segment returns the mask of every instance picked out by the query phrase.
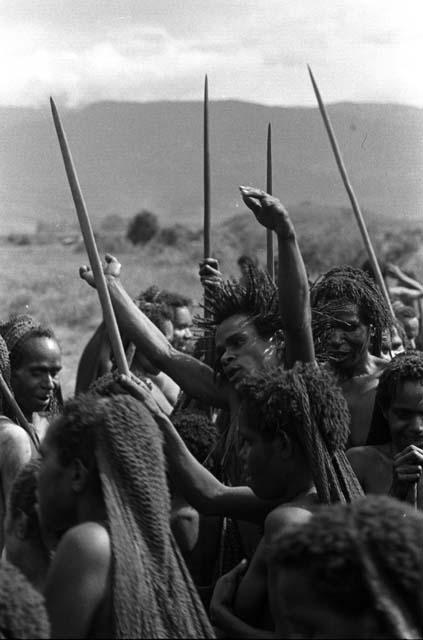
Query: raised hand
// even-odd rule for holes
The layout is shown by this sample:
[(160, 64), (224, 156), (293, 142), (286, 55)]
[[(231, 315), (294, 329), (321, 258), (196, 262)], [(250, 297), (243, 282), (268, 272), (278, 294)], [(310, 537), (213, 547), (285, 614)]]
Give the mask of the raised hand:
[(223, 281), (223, 276), (219, 269), (218, 260), (211, 258), (205, 258), (200, 264), (199, 272), (201, 283), (204, 288), (218, 286), (220, 286)]
[(281, 203), (280, 200), (262, 190), (244, 186), (239, 187), (244, 202), (247, 206), (254, 214), (259, 223), (267, 229), (275, 231), (277, 235), (286, 238), (295, 238), (295, 230), (288, 213)]
[(410, 488), (421, 481), (423, 469), (423, 450), (414, 445), (410, 445), (394, 457), (393, 466), (393, 481), (390, 493), (396, 497), (403, 499), (411, 499), (412, 493), (410, 493)]
[[(121, 270), (121, 265), (117, 259), (110, 254), (105, 254), (105, 264), (103, 267), (103, 271), (106, 278), (119, 278)], [(86, 265), (80, 266), (79, 273), (80, 277), (93, 287), (95, 288), (95, 282), (93, 273), (90, 267)]]

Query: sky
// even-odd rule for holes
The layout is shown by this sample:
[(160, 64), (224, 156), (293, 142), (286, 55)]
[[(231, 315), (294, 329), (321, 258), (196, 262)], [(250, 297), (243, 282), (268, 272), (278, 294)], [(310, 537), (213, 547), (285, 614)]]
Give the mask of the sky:
[(311, 64), (325, 101), (392, 102), (423, 107), (423, 4), (421, 0), (112, 0), (0, 0), (0, 106), (41, 106), (52, 95), (71, 108), (102, 100), (135, 101), (173, 100), (198, 100), (202, 98), (204, 74), (208, 74), (210, 100), (237, 99), (271, 105), (316, 105), (305, 65)]

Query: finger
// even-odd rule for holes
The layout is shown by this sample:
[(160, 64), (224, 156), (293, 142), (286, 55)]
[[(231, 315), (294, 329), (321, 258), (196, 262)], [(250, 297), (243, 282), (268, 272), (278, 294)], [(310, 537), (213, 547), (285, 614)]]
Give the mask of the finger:
[(406, 483), (416, 482), (420, 480), (421, 474), (398, 474), (398, 480), (402, 482), (408, 482)]
[(86, 279), (86, 276), (90, 274), (91, 269), (86, 265), (82, 265), (79, 269), (79, 274), (81, 278)]
[(394, 467), (397, 468), (401, 466), (409, 464), (414, 465), (423, 465), (423, 455), (421, 452), (411, 451), (404, 455), (394, 459)]
[(106, 263), (118, 262), (117, 258), (112, 255), (113, 254), (106, 253), (105, 255), (105, 259)]
[(250, 197), (243, 194), (242, 193), (242, 198), (247, 207), (256, 215), (260, 214), (262, 210), (261, 204), (256, 200)]
[(269, 194), (263, 190), (247, 186), (240, 186), (239, 189), (242, 195), (244, 196), (255, 198), (259, 200), (263, 199), (264, 198), (269, 197)]

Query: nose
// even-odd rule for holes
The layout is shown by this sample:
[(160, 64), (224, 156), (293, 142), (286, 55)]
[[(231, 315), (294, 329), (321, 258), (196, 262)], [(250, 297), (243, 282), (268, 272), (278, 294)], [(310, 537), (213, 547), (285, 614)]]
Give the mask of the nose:
[(184, 338), (187, 340), (192, 338), (193, 336), (192, 332), (190, 328), (186, 328), (184, 332)]
[(415, 414), (409, 423), (409, 429), (415, 434), (423, 435), (423, 415), (421, 414)]
[(221, 360), (222, 367), (229, 365), (229, 363), (233, 361), (235, 358), (234, 354), (227, 350), (222, 354), (220, 361)]
[(44, 377), (43, 382), (43, 388), (44, 388), (51, 391), (54, 389), (55, 385), (55, 381), (53, 376), (49, 373)]
[(333, 347), (337, 347), (341, 345), (343, 341), (343, 333), (342, 329), (336, 328), (335, 328), (331, 330), (329, 337), (329, 344)]

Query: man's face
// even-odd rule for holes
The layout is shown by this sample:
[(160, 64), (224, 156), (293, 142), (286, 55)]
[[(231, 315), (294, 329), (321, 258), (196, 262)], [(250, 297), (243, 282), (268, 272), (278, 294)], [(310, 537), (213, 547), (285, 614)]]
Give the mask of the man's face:
[(401, 353), (405, 351), (403, 343), (401, 338), (396, 327), (393, 327), (392, 332), (392, 337), (389, 333), (389, 329), (385, 331), (383, 336), (382, 341), (381, 357), (388, 362), (392, 360), (392, 358)]
[(40, 522), (43, 532), (54, 538), (59, 539), (62, 533), (74, 523), (75, 511), (75, 498), (72, 488), (72, 479), (73, 471), (71, 465), (66, 466), (61, 462), (55, 436), (58, 429), (64, 427), (60, 425), (61, 418), (57, 418), (50, 426), (44, 439), (41, 444), (40, 454), (41, 460), (37, 480), (37, 497)]
[(273, 344), (259, 335), (251, 319), (242, 313), (230, 317), (223, 321), (217, 328), (215, 337), (216, 355), (221, 368), (227, 380), (236, 387), (247, 374), (252, 374), (262, 369), (265, 364), (276, 364), (276, 351)]
[(342, 310), (333, 313), (331, 322), (331, 326), (326, 335), (326, 351), (332, 366), (336, 369), (353, 371), (356, 366), (361, 363), (367, 352), (370, 340), (370, 331), (368, 326), (361, 321), (357, 305), (347, 303)]
[(269, 572), (268, 587), (272, 615), (275, 623), (276, 637), (281, 638), (317, 638), (336, 639), (355, 638), (359, 639), (373, 637), (379, 626), (375, 613), (371, 610), (359, 616), (342, 612), (337, 603), (332, 603), (327, 596), (319, 596), (309, 576), (308, 571), (301, 567), (296, 568), (286, 567), (271, 567)]
[(181, 307), (176, 307), (174, 312), (173, 331), (173, 338), (172, 343), (175, 348), (183, 352), (188, 352), (192, 351), (193, 336), (191, 331), (192, 325), (192, 315), (190, 310), (186, 305)]
[(35, 411), (43, 411), (47, 410), (52, 397), (61, 367), (61, 355), (59, 347), (55, 340), (45, 337), (35, 337), (29, 339), (23, 346), (23, 352), (20, 365), (13, 370), (11, 380), (14, 393), (18, 403), (25, 413), (31, 413)]
[(395, 396), (391, 401), (391, 404), (385, 414), (387, 418), (393, 443), (398, 451), (401, 451), (411, 444), (423, 449), (423, 381), (409, 380), (405, 380), (398, 385)]

